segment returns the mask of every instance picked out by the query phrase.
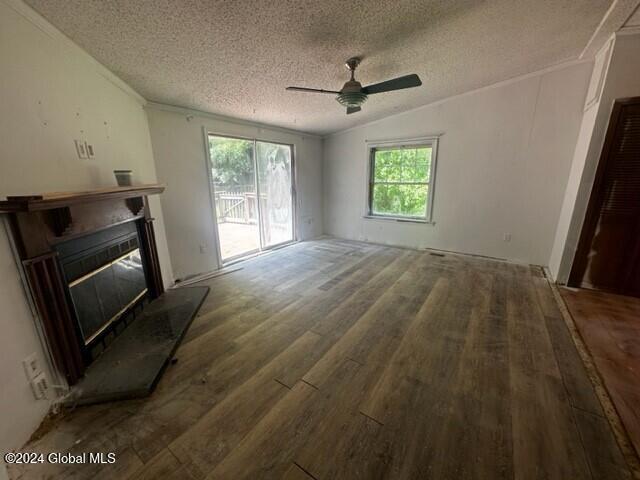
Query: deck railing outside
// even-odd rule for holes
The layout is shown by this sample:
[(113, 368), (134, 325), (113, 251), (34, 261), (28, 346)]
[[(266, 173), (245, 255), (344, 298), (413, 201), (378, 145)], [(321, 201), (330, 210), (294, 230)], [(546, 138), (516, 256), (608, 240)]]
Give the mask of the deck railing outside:
[[(216, 213), (218, 222), (223, 223), (257, 224), (258, 220), (257, 203), (257, 196), (253, 185), (214, 185)], [(261, 195), (264, 202), (265, 196)]]

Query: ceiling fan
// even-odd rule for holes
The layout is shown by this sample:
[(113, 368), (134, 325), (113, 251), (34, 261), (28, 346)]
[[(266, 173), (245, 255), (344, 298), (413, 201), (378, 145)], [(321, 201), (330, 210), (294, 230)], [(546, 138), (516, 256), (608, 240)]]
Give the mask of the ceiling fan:
[(350, 80), (346, 82), (340, 91), (307, 88), (301, 87), (287, 87), (286, 89), (292, 91), (331, 94), (337, 95), (336, 100), (342, 105), (346, 107), (346, 113), (349, 114), (357, 112), (361, 110), (361, 105), (367, 100), (368, 95), (421, 86), (423, 84), (417, 74), (413, 74), (407, 75), (364, 87), (354, 77), (355, 71), (361, 60), (359, 57), (352, 57), (346, 61), (345, 66), (350, 70), (351, 74)]

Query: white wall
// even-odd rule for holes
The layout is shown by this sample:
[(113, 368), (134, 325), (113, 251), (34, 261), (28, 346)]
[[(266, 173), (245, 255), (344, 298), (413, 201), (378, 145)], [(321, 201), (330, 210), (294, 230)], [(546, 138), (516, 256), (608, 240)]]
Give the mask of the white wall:
[[(167, 188), (161, 199), (166, 222), (167, 237), (175, 276), (181, 278), (219, 268), (216, 252), (216, 239), (206, 167), (206, 157), (204, 129), (212, 133), (294, 144), (297, 184), (297, 229), (299, 241), (322, 235), (322, 142), (320, 138), (300, 133), (216, 117), (202, 113), (153, 104), (148, 104), (147, 111), (156, 165), (159, 180), (167, 184)], [(200, 245), (205, 246), (205, 251), (201, 253)]]
[(562, 207), (562, 211), (555, 238), (550, 265), (551, 272), (558, 283), (566, 283), (577, 248), (591, 190), (615, 99), (636, 96), (640, 96), (640, 34), (633, 35), (621, 33), (616, 36), (611, 57), (599, 101), (585, 111)]
[[(24, 4), (13, 0), (0, 0), (0, 106), (0, 196), (70, 190), (115, 185), (112, 169), (132, 168), (138, 182), (149, 183), (156, 181), (148, 126), (141, 98)], [(2, 357), (0, 364), (0, 452), (20, 447), (37, 426), (49, 407), (49, 401), (34, 401), (20, 361), (34, 351), (44, 363), (45, 357), (36, 334), (35, 324), (25, 300), (17, 269), (3, 228), (0, 238), (0, 350)], [(156, 233), (165, 282), (171, 283), (172, 277), (159, 200), (154, 198), (151, 208), (157, 220)], [(78, 160), (73, 141), (77, 138), (85, 139), (94, 145), (97, 156), (92, 160)]]
[[(492, 256), (543, 265), (548, 263), (573, 153), (582, 116), (583, 104), (592, 65), (586, 62), (573, 64), (517, 79), (459, 96), (330, 136), (324, 142), (324, 179), (325, 233), (348, 238), (415, 247), (425, 247)], [(385, 220), (364, 219), (367, 161), (366, 140), (400, 139), (424, 136), (443, 133), (439, 146), (433, 218), (434, 225), (401, 223)], [(511, 234), (511, 242), (503, 241), (505, 232)]]

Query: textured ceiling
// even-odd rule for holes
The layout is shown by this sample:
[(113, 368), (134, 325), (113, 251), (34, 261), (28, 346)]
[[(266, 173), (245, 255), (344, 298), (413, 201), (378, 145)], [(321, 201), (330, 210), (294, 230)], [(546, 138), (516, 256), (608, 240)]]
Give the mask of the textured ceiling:
[[(160, 0), (27, 0), (27, 3), (135, 89), (146, 99), (319, 134), (327, 134), (574, 58), (580, 54), (610, 5), (612, 0), (324, 0), (236, 0), (232, 1)], [(349, 77), (343, 61), (354, 54), (364, 57), (356, 76), (364, 85), (415, 72), (423, 79), (423, 87), (371, 96), (360, 113), (348, 116), (331, 95), (304, 94), (284, 91), (288, 85), (338, 90)]]
[(640, 26), (640, 7), (638, 8), (637, 8), (635, 12), (628, 20), (625, 24), (625, 27), (636, 27)]

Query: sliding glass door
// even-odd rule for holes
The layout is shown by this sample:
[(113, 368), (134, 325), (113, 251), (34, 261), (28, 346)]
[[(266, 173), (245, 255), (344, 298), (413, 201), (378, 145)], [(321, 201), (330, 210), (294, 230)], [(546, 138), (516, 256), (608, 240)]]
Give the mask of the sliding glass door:
[(260, 230), (263, 248), (277, 245), (293, 241), (293, 212), (291, 146), (258, 141), (256, 145), (256, 151), (258, 178), (258, 190), (260, 194)]
[(293, 241), (295, 237), (294, 232), (293, 163), (292, 146), (254, 140), (208, 135), (211, 188), (214, 201), (220, 256), (223, 263), (249, 255), (270, 247)]

